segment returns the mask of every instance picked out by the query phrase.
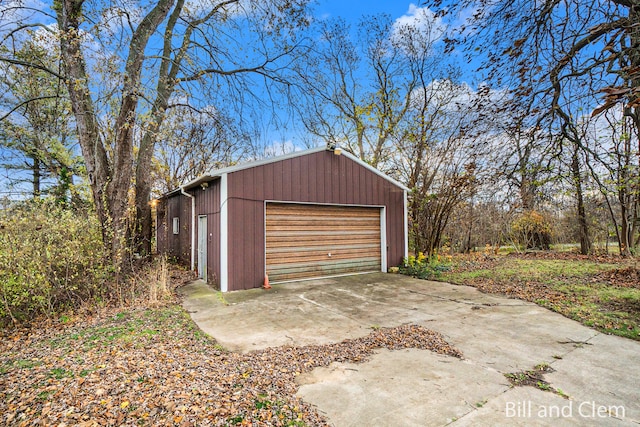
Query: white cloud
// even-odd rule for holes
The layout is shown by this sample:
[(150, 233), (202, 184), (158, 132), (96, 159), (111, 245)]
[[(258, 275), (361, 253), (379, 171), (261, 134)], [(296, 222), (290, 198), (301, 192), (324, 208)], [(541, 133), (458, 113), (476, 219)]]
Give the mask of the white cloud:
[(43, 14), (39, 11), (49, 10), (46, 4), (39, 0), (10, 0), (0, 2), (0, 27), (5, 27), (13, 24), (38, 20), (38, 22), (42, 21)]
[(418, 55), (431, 50), (434, 43), (442, 38), (445, 32), (446, 27), (441, 18), (435, 16), (434, 12), (428, 8), (419, 7), (412, 3), (406, 13), (394, 21), (392, 32), (391, 41), (404, 50), (407, 55)]
[(421, 8), (412, 3), (409, 7), (408, 11), (402, 16), (395, 20), (394, 27), (398, 28), (402, 26), (411, 26), (423, 31), (431, 29), (434, 24), (438, 27), (443, 27), (441, 18), (435, 18), (435, 14), (428, 8)]
[(300, 150), (290, 139), (285, 141), (275, 141), (270, 145), (264, 147), (264, 158), (279, 156), (295, 152)]

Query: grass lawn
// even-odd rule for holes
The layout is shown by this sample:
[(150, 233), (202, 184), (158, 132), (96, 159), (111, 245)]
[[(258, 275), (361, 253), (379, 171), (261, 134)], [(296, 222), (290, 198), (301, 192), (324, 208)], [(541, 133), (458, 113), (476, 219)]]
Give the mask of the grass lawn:
[(624, 259), (612, 256), (600, 257), (595, 256), (589, 257), (566, 253), (533, 253), (531, 254), (488, 257), (482, 255), (453, 257), (450, 270), (444, 272), (436, 279), (458, 284), (470, 285), (489, 293), (498, 293), (532, 302), (562, 314), (607, 334), (613, 334), (640, 341), (640, 265), (636, 259)]

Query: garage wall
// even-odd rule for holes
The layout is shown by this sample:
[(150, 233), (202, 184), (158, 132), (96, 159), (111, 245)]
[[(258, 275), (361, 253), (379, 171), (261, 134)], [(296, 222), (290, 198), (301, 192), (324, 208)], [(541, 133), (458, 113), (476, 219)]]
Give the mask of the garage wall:
[(262, 286), (264, 275), (264, 255), (265, 241), (264, 218), (264, 200), (329, 204), (386, 206), (387, 252), (387, 266), (399, 265), (404, 255), (404, 209), (403, 190), (382, 177), (344, 156), (337, 156), (327, 150), (228, 173), (229, 240), (229, 290), (249, 289)]
[[(191, 218), (191, 200), (178, 192), (160, 199), (157, 207), (157, 218), (156, 229), (157, 249), (158, 253), (164, 253), (171, 257), (175, 257), (178, 261), (189, 266), (191, 253), (191, 230), (190, 226)], [(179, 217), (179, 234), (173, 234), (173, 217)]]
[(220, 178), (207, 183), (208, 187), (204, 189), (197, 187), (190, 192), (196, 196), (196, 205), (195, 209), (196, 213), (196, 255), (198, 250), (198, 237), (197, 219), (199, 215), (207, 215), (207, 230), (208, 234), (207, 243), (207, 277), (210, 284), (217, 286), (219, 285), (220, 271)]

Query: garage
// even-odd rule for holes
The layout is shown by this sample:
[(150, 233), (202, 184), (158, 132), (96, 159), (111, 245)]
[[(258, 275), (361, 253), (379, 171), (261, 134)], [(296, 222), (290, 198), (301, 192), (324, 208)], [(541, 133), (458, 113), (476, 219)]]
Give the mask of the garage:
[(223, 292), (263, 287), (266, 278), (271, 283), (371, 272), (386, 272), (389, 267), (401, 265), (408, 252), (407, 196), (409, 189), (350, 153), (330, 147), (318, 147), (213, 170), (164, 195), (157, 203), (157, 250), (190, 265), (202, 279)]
[(266, 203), (266, 272), (273, 283), (315, 277), (323, 277), (348, 274), (381, 271), (382, 267), (382, 241), (381, 218), (384, 209), (377, 207), (323, 205), (284, 203)]

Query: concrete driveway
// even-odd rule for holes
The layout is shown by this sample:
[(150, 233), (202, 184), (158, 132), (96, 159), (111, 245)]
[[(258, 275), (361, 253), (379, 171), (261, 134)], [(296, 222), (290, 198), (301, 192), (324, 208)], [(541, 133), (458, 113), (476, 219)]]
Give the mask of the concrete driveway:
[[(335, 426), (382, 425), (386, 426), (499, 425), (640, 425), (640, 343), (622, 338), (605, 335), (531, 303), (481, 293), (474, 288), (413, 279), (405, 276), (379, 273), (276, 285), (270, 291), (256, 290), (220, 294), (199, 281), (184, 287), (184, 305), (200, 328), (229, 350), (246, 352), (267, 347), (332, 343), (367, 335), (376, 327), (393, 327), (408, 323), (421, 325), (443, 334), (446, 340), (463, 353), (463, 360), (423, 350), (379, 350), (368, 362), (360, 364), (336, 363), (300, 376), (298, 396), (317, 406)], [(569, 399), (532, 387), (511, 387), (503, 374), (532, 369), (544, 362), (556, 371), (544, 375), (547, 382), (567, 395)]]

